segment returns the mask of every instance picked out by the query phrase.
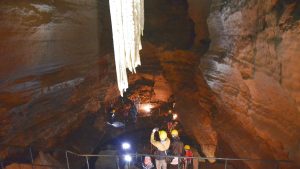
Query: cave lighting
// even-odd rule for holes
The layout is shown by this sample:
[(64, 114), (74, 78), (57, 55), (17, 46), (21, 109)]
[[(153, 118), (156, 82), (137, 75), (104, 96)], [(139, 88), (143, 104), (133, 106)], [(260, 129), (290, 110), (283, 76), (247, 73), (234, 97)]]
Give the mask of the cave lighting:
[(142, 108), (144, 111), (149, 113), (151, 110), (153, 106), (150, 104), (144, 104), (142, 107)]
[(131, 156), (127, 154), (127, 155), (124, 156), (124, 160), (127, 162), (131, 162), (132, 161), (132, 157)]
[(131, 72), (136, 73), (136, 67), (141, 64), (139, 52), (142, 48), (141, 41), (141, 36), (143, 35), (144, 23), (144, 0), (109, 0), (111, 18), (114, 48), (115, 62), (117, 77), (118, 86), (121, 96), (123, 96), (123, 92), (125, 92), (128, 87), (128, 80), (126, 71), (127, 67)]
[(129, 147), (131, 147), (129, 143), (126, 142), (122, 144), (122, 149), (127, 150), (131, 148)]
[(173, 120), (176, 120), (178, 116), (175, 112), (173, 115)]

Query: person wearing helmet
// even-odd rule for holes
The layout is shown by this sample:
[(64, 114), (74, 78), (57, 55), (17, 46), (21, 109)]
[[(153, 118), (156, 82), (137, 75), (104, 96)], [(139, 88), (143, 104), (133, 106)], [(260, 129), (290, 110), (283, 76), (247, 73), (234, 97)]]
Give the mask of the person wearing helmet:
[[(172, 139), (171, 148), (172, 155), (177, 156), (182, 156), (183, 154), (183, 145), (184, 145), (182, 141), (180, 139), (178, 131), (175, 129), (174, 128), (171, 132)], [(176, 157), (171, 161), (170, 165), (170, 169), (176, 169), (181, 168), (177, 165), (180, 165), (180, 159), (177, 157)]]
[(194, 159), (190, 158), (187, 157), (193, 157), (193, 153), (192, 153), (190, 145), (186, 145), (184, 146), (185, 154), (184, 156), (186, 157), (184, 160), (184, 169), (188, 169), (193, 168), (192, 161)]
[(108, 122), (111, 124), (116, 121), (116, 111), (113, 107), (109, 112), (108, 115)]
[[(156, 147), (155, 155), (157, 155), (155, 158), (156, 165), (156, 169), (167, 169), (166, 157), (162, 157), (167, 155), (167, 152), (170, 146), (170, 140), (167, 136), (167, 135), (166, 131), (162, 130), (158, 131), (158, 128), (154, 128), (152, 132), (150, 138), (150, 143), (154, 146)], [(156, 141), (154, 136), (155, 132), (158, 132), (160, 140), (161, 141)]]

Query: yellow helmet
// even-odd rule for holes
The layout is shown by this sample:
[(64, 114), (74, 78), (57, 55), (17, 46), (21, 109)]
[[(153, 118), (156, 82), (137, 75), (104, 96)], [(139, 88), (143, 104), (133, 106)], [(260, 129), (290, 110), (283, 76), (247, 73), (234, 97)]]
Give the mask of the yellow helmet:
[(167, 135), (166, 131), (162, 130), (160, 131), (159, 132), (159, 137), (161, 141), (163, 141), (167, 139)]
[(190, 150), (190, 146), (189, 145), (185, 145), (184, 148), (186, 150)]
[(179, 135), (177, 130), (175, 129), (174, 128), (171, 132), (171, 134), (174, 138), (174, 136), (177, 137)]

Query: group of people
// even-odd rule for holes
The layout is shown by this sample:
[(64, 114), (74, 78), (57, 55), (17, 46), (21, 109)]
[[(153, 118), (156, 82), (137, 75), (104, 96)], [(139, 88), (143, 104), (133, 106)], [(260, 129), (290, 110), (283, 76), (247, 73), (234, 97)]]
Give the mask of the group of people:
[[(179, 135), (178, 130), (174, 129), (170, 131), (171, 138), (172, 139), (168, 138), (168, 133), (164, 130), (159, 130), (158, 128), (154, 128), (152, 131), (150, 138), (150, 142), (155, 148), (154, 154), (155, 156), (155, 163), (156, 169), (187, 169), (198, 168), (198, 160), (197, 158), (193, 158), (194, 155), (191, 149), (190, 145), (184, 145), (184, 144), (180, 139)], [(160, 140), (155, 140), (155, 134), (158, 133), (159, 139)], [(152, 167), (150, 166), (145, 166), (144, 169), (149, 169)], [(185, 158), (180, 158), (180, 157), (184, 157)]]
[[(150, 142), (154, 147), (155, 163), (156, 169), (193, 169), (198, 169), (198, 159), (192, 157), (199, 155), (196, 149), (191, 149), (191, 145), (184, 145), (183, 141), (180, 139), (178, 129), (179, 128), (177, 119), (177, 115), (174, 111), (174, 109), (169, 109), (165, 115), (164, 113), (163, 124), (162, 129), (154, 128), (150, 136)], [(148, 168), (144, 166), (144, 169), (151, 169), (150, 165)]]
[(121, 111), (117, 112), (115, 107), (112, 104), (108, 110), (107, 117), (108, 115), (107, 120), (109, 124), (113, 124), (116, 122), (121, 122), (125, 125), (134, 124), (137, 122), (137, 117), (138, 111), (136, 105), (132, 102), (127, 102), (125, 108)]
[[(179, 124), (177, 120), (177, 115), (174, 111), (175, 103), (176, 102), (171, 99), (169, 103), (169, 110), (163, 116), (161, 129), (157, 128), (154, 128), (150, 136), (150, 142), (153, 147), (154, 145), (154, 151), (151, 152), (154, 153), (155, 165), (152, 162), (152, 158), (149, 156), (144, 157), (142, 164), (143, 169), (152, 169), (156, 166), (156, 169), (198, 169), (198, 158), (192, 158), (194, 157), (198, 157), (199, 155), (196, 149), (193, 148), (189, 145), (184, 145), (179, 136), (178, 127), (179, 129)], [(116, 109), (112, 106), (110, 108), (108, 112), (108, 122), (113, 123), (121, 118), (117, 118), (120, 114), (125, 125), (126, 124), (131, 122), (136, 124), (137, 116), (137, 104), (133, 102), (128, 102), (131, 104), (125, 104), (125, 109), (122, 110), (125, 112), (120, 112), (116, 113)]]
[(167, 131), (172, 132), (170, 131), (174, 129), (177, 128), (178, 123), (177, 118), (177, 114), (173, 112), (174, 111), (170, 109), (169, 108), (168, 113), (164, 114), (163, 123), (164, 124), (166, 124), (166, 127), (165, 127)]

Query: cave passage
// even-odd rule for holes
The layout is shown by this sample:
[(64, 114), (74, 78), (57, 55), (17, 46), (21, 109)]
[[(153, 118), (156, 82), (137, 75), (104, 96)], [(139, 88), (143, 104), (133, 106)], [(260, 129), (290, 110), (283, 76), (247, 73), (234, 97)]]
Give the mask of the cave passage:
[[(193, 155), (197, 160), (192, 168), (231, 169), (300, 169), (300, 13), (300, 1), (296, 0), (144, 0), (144, 11), (145, 23), (140, 54), (141, 64), (134, 73), (127, 72), (129, 87), (121, 98), (118, 91), (112, 34), (109, 0), (0, 0), (0, 165), (0, 169), (109, 169), (109, 165), (120, 163), (120, 168), (128, 167), (125, 160), (132, 160), (130, 168), (140, 168), (143, 160), (155, 164), (155, 157), (144, 157), (124, 156), (123, 143), (130, 143), (130, 153), (145, 153), (154, 156), (157, 148), (164, 152), (169, 138), (172, 146), (176, 142), (172, 135), (172, 129), (176, 129), (182, 142), (182, 155)], [(168, 159), (168, 169), (172, 168), (171, 163), (176, 164), (176, 159)], [(109, 154), (120, 159), (103, 158)], [(195, 160), (181, 160), (190, 164)], [(154, 139), (149, 140), (154, 130)]]

